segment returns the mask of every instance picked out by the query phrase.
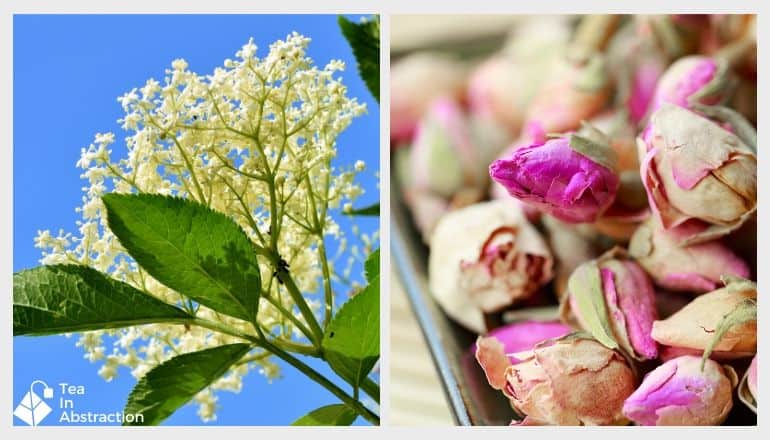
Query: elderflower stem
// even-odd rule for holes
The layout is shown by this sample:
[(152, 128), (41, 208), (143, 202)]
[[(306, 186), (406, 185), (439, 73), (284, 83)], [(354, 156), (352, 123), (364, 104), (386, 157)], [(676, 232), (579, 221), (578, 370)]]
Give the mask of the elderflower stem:
[(302, 295), (289, 272), (278, 268), (276, 264), (278, 278), (283, 282), (295, 303), (297, 305), (315, 337), (313, 341), (316, 346), (320, 346), (323, 336), (323, 332), (315, 316)]
[(380, 388), (378, 384), (369, 378), (365, 378), (361, 385), (361, 389), (368, 395), (372, 398), (379, 404), (380, 402)]
[(374, 413), (335, 384), (319, 373), (311, 367), (277, 347), (266, 341), (262, 341), (260, 345), (264, 349), (269, 351), (288, 363), (314, 381), (328, 390), (361, 416), (374, 425), (379, 425), (379, 416)]

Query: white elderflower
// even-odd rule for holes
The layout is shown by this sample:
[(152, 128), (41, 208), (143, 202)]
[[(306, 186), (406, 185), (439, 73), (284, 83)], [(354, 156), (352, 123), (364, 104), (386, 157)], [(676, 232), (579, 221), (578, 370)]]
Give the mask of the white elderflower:
[[(333, 235), (345, 248), (345, 236), (328, 211), (350, 205), (363, 192), (354, 177), (366, 167), (361, 160), (346, 171), (331, 168), (337, 149), (336, 139), (355, 117), (365, 112), (365, 106), (350, 96), (341, 79), (333, 76), (346, 65), (334, 59), (320, 69), (305, 53), (310, 39), (294, 32), (273, 44), (260, 56), (252, 39), (209, 75), (194, 73), (184, 59), (174, 59), (161, 80), (150, 79), (117, 99), (125, 114), (117, 121), (125, 131), (126, 157), (112, 159), (110, 147), (116, 140), (114, 133), (98, 133), (89, 147), (83, 148), (77, 164), (85, 181), (77, 236), (61, 231), (55, 237), (48, 231), (39, 231), (34, 245), (42, 250), (42, 264), (70, 263), (89, 265), (162, 300), (182, 307), (199, 317), (223, 324), (246, 334), (256, 334), (250, 324), (187, 301), (183, 295), (161, 284), (137, 266), (108, 228), (101, 198), (107, 192), (130, 193), (157, 193), (183, 197), (209, 206), (235, 220), (255, 243), (266, 247), (275, 239), (278, 252), (286, 261), (302, 295), (317, 295), (308, 303), (319, 321), (325, 313), (323, 287), (327, 282), (322, 265), (326, 264), (332, 278), (341, 279), (334, 267), (334, 259), (326, 260), (324, 236)], [(171, 324), (154, 324), (115, 330), (82, 333), (77, 344), (90, 362), (103, 361), (98, 374), (110, 382), (123, 366), (137, 379), (170, 357), (243, 340), (200, 327)], [(276, 282), (270, 264), (262, 264), (263, 293), (257, 318), (258, 327), (272, 338), (293, 343), (307, 343), (306, 335), (284, 314), (298, 310), (283, 284)], [(280, 376), (280, 370), (268, 355), (250, 353), (246, 362), (233, 366), (225, 375), (195, 397), (202, 421), (216, 419), (216, 390), (241, 391), (244, 376), (254, 368), (269, 381)], [(111, 338), (113, 352), (105, 356), (104, 337)], [(272, 214), (266, 202), (274, 198), (279, 211)], [(298, 314), (295, 321), (306, 325), (304, 317)]]

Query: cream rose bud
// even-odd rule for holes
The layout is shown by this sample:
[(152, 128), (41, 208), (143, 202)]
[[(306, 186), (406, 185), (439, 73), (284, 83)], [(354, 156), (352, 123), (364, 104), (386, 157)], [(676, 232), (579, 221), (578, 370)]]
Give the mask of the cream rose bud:
[(395, 144), (401, 142), (409, 142), (414, 135), (418, 122), (433, 100), (440, 96), (448, 96), (460, 99), (464, 92), (464, 85), (466, 74), (466, 67), (460, 62), (452, 58), (436, 53), (416, 53), (395, 62), (391, 70), (391, 142)]
[(640, 152), (642, 182), (645, 187), (650, 205), (656, 217), (666, 230), (672, 230), (681, 244), (695, 244), (725, 235), (737, 228), (757, 209), (757, 155), (736, 136), (708, 119), (684, 108), (669, 104), (665, 104), (652, 115), (648, 125), (637, 142)]
[(629, 243), (629, 252), (654, 280), (657, 285), (673, 291), (685, 291), (704, 294), (717, 288), (723, 275), (730, 275), (746, 278), (751, 275), (747, 264), (720, 240), (716, 240), (688, 246), (682, 246), (655, 222), (648, 220), (636, 230)]
[(709, 359), (701, 370), (701, 358), (694, 356), (683, 356), (668, 361), (646, 375), (638, 389), (623, 404), (623, 414), (637, 424), (646, 426), (677, 425), (719, 425), (725, 420), (733, 405), (732, 391), (738, 381), (731, 367), (724, 368), (714, 361)]
[(447, 314), (458, 323), (479, 334), (487, 333), (484, 314), (497, 312), (517, 302), (531, 297), (552, 278), (553, 259), (544, 240), (537, 231), (526, 219), (516, 204), (505, 201), (492, 201), (475, 204), (449, 213), (442, 217), (436, 226), (430, 241), (429, 271), (429, 283), (430, 291)]
[[(654, 322), (651, 335), (654, 340), (663, 345), (674, 347), (694, 349), (701, 351), (707, 350), (714, 337), (718, 327), (724, 316), (729, 314), (747, 300), (757, 299), (756, 284), (745, 281), (731, 281), (723, 288), (698, 296), (684, 307), (664, 320)], [(750, 355), (756, 352), (757, 337), (756, 318), (730, 326), (713, 349), (715, 353), (725, 355), (728, 353)]]
[(624, 425), (628, 422), (621, 412), (624, 400), (634, 391), (636, 379), (625, 358), (615, 351), (607, 348), (587, 335), (574, 333), (558, 339), (547, 340), (537, 345), (531, 350), (512, 355), (516, 362), (506, 368), (503, 392), (511, 401), (512, 406), (525, 416), (524, 424), (567, 425)]

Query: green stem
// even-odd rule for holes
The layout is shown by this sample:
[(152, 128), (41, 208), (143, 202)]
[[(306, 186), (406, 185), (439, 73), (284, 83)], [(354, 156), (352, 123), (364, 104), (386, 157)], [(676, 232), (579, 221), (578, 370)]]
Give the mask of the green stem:
[(374, 425), (379, 425), (379, 416), (378, 416), (325, 377), (306, 364), (277, 347), (266, 341), (261, 341), (260, 346), (269, 351), (288, 363), (314, 381), (328, 390), (361, 416)]
[[(314, 342), (315, 346), (319, 346), (323, 338), (323, 331), (310, 308), (302, 295), (288, 271), (277, 269), (277, 276), (281, 280), (305, 319), (315, 337)], [(277, 268), (277, 264), (274, 266)]]
[(269, 352), (263, 352), (261, 353), (244, 357), (242, 358), (233, 365), (237, 366), (241, 365), (254, 361), (258, 361), (263, 360), (273, 354)]
[(192, 180), (194, 184), (199, 197), (201, 203), (208, 204), (204, 193), (195, 173), (194, 169), (193, 164), (189, 157), (185, 152), (183, 148), (174, 135), (170, 135), (173, 141), (179, 151), (186, 166), (190, 174)]
[(369, 378), (365, 378), (363, 382), (362, 382), (360, 386), (362, 390), (379, 404), (380, 402), (380, 388), (378, 384)]

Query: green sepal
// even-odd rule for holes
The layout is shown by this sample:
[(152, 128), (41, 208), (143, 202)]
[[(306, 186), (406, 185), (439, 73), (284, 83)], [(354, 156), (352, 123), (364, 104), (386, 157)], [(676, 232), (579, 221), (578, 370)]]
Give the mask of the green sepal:
[(733, 310), (723, 316), (716, 328), (714, 335), (703, 353), (701, 364), (701, 371), (704, 368), (706, 359), (708, 359), (714, 348), (722, 338), (732, 327), (757, 320), (757, 307), (756, 300), (752, 298), (746, 298), (735, 306)]
[(569, 147), (576, 152), (590, 159), (594, 162), (614, 172), (617, 172), (617, 163), (618, 159), (616, 154), (612, 148), (606, 143), (597, 141), (601, 138), (593, 136), (593, 138), (578, 134), (569, 134)]
[(568, 290), (575, 300), (577, 311), (588, 332), (597, 340), (610, 349), (618, 348), (609, 318), (603, 291), (599, 266), (596, 261), (590, 261), (578, 267), (568, 279)]

